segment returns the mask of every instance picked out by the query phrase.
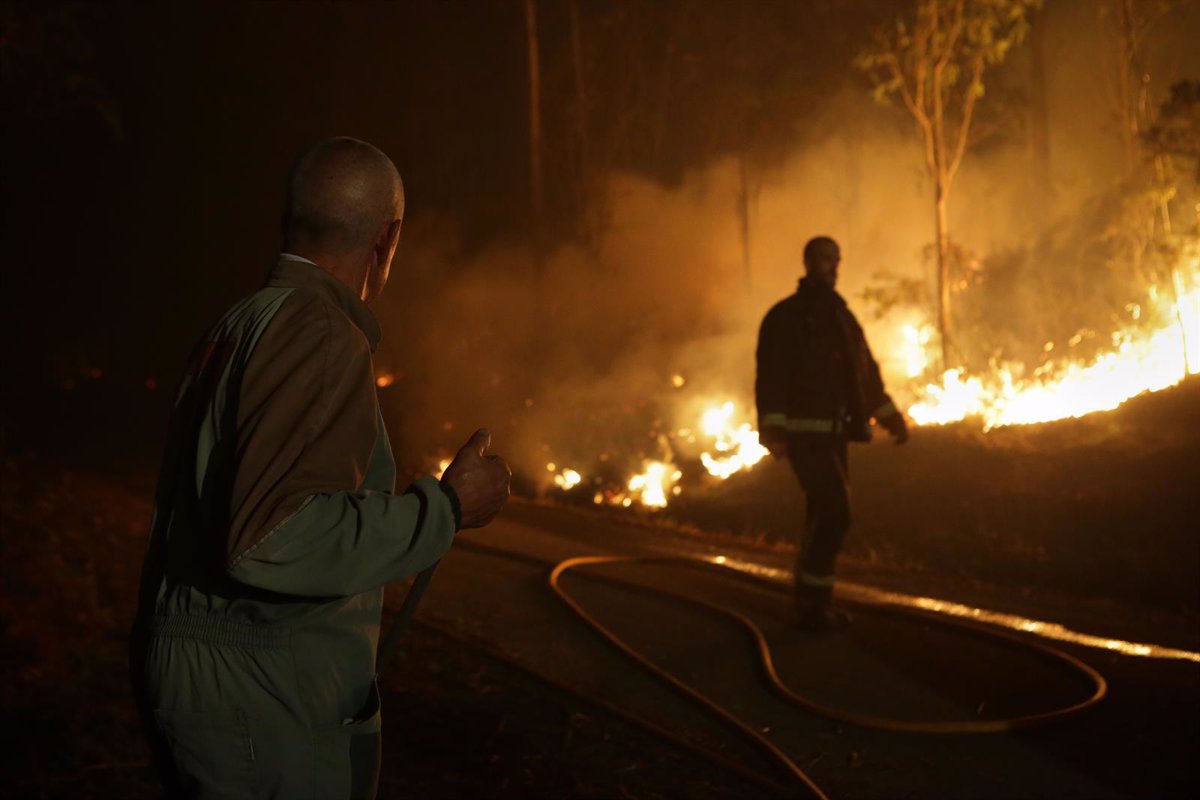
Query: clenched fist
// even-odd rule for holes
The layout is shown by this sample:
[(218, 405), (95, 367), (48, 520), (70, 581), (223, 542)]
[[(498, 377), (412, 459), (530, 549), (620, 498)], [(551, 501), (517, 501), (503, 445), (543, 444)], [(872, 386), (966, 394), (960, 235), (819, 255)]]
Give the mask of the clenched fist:
[(484, 456), (485, 452), (490, 445), (491, 437), (487, 429), (479, 429), (464, 445), (444, 472), (441, 480), (452, 488), (459, 498), (462, 529), (484, 527), (499, 513), (509, 497), (511, 472), (505, 461), (497, 455)]

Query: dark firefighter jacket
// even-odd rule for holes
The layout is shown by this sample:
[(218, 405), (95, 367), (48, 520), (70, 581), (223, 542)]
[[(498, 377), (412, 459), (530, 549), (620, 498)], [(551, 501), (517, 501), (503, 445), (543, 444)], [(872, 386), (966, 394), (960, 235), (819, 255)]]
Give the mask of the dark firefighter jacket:
[(828, 434), (863, 441), (870, 438), (869, 420), (891, 419), (898, 411), (884, 390), (879, 369), (869, 349), (863, 331), (841, 296), (834, 290), (801, 278), (797, 291), (771, 308), (761, 324), (757, 352), (756, 397), (760, 432), (764, 440), (791, 434)]
[[(427, 568), (447, 552), (457, 528), (457, 497), (432, 477), (420, 478), (401, 494), (394, 494), (396, 470), (377, 400), (371, 356), (381, 332), (371, 312), (345, 285), (316, 265), (281, 258), (262, 289), (237, 303), (212, 328), (194, 352), (173, 409), (144, 566), (131, 665), (140, 704), (169, 739), (176, 758), (223, 747), (233, 755), (216, 761), (226, 769), (260, 773), (219, 776), (219, 783), (257, 782), (262, 796), (348, 797), (350, 739), (356, 733), (377, 733), (380, 723), (374, 678), (384, 585)], [(264, 775), (283, 776), (284, 785), (263, 786)], [(298, 762), (284, 768), (270, 762), (283, 759)]]

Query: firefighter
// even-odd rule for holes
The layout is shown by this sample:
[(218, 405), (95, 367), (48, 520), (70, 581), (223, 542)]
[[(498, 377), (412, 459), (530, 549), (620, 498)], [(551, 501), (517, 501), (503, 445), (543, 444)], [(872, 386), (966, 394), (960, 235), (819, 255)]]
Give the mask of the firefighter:
[(835, 290), (841, 251), (834, 240), (824, 236), (811, 239), (804, 248), (805, 273), (795, 293), (770, 308), (761, 325), (757, 350), (756, 399), (761, 440), (775, 458), (788, 460), (806, 496), (806, 518), (795, 567), (795, 596), (800, 628), (821, 631), (841, 629), (850, 623), (849, 613), (832, 606), (835, 563), (851, 521), (847, 443), (870, 441), (872, 420), (889, 431), (897, 445), (908, 441), (907, 423), (884, 389), (880, 373), (861, 328), (843, 298)]
[(466, 443), (439, 480), (427, 475), (395, 494), (396, 469), (378, 403), (371, 359), (381, 331), (369, 307), (386, 282), (401, 228), (404, 189), (388, 156), (363, 141), (340, 137), (319, 144), (298, 160), (289, 180), (283, 249), (263, 288), (234, 304), (202, 339), (191, 360), (172, 411), (131, 645), (131, 667), (135, 692), (157, 766), (170, 798), (372, 798), (378, 781), (381, 709), (374, 677), (384, 586), (431, 566), (448, 550), (458, 529), (487, 525), (508, 497), (510, 471), (502, 459), (484, 454), (490, 439), (483, 429)]

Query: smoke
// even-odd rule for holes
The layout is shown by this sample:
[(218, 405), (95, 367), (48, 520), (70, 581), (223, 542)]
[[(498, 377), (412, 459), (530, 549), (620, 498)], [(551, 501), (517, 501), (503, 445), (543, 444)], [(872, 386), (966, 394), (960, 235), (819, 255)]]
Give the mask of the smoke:
[(469, 255), (459, 249), (453, 229), (427, 218), (405, 232), (393, 277), (379, 309), (386, 336), (377, 360), (379, 370), (401, 378), (381, 392), (398, 447), (412, 468), (428, 468), (453, 451), (478, 425), (492, 428), (497, 446), (523, 475), (543, 484), (551, 479), (545, 465), (572, 466), (589, 476), (609, 469), (618, 483), (645, 459), (695, 457), (673, 434), (681, 428), (695, 428), (706, 405), (733, 400), (739, 420), (753, 422), (753, 363), (758, 324), (770, 305), (792, 292), (803, 270), (801, 251), (811, 236), (831, 235), (843, 244), (842, 293), (852, 301), (878, 268), (919, 274), (921, 243), (928, 238), (919, 156), (885, 111), (847, 90), (827, 107), (821, 133), (780, 166), (753, 178), (749, 270), (744, 261), (737, 197), (742, 190), (737, 164), (729, 158), (686, 176), (679, 187), (667, 188), (625, 173), (609, 176), (605, 188), (611, 223), (592, 248), (569, 247), (547, 254), (539, 268), (528, 249), (508, 242)]
[[(881, 270), (934, 284), (925, 251), (933, 236), (931, 193), (919, 144), (903, 111), (879, 107), (856, 85), (832, 90), (785, 161), (751, 172), (749, 266), (744, 261), (737, 199), (743, 188), (736, 161), (724, 158), (688, 174), (678, 186), (666, 187), (627, 173), (608, 175), (603, 192), (611, 223), (591, 248), (564, 247), (536, 262), (527, 248), (509, 241), (466, 253), (446, 220), (419, 218), (405, 231), (393, 278), (378, 310), (386, 333), (377, 369), (399, 376), (381, 395), (401, 460), (412, 471), (429, 471), (481, 425), (493, 430), (495, 446), (533, 486), (550, 482), (549, 463), (620, 482), (645, 459), (695, 457), (674, 432), (696, 426), (703, 406), (732, 399), (740, 419), (753, 423), (753, 355), (758, 324), (770, 305), (790, 293), (803, 270), (800, 251), (811, 236), (830, 235), (844, 251), (839, 288), (863, 323), (889, 387), (906, 399), (899, 323), (927, 321), (927, 309), (903, 308), (877, 321), (859, 296)], [(1080, 252), (1100, 234), (1080, 210), (1112, 187), (1119, 146), (1094, 76), (1106, 47), (1091, 4), (1080, 4), (1047, 18), (1047, 42), (1057, 60), (1047, 88), (1052, 175), (1038, 175), (1032, 167), (1026, 130), (1014, 125), (968, 155), (951, 200), (951, 227), (956, 239), (996, 266), (979, 294), (1018, 332), (1031, 324), (1034, 271), (1077, 270), (1078, 263), (1034, 263), (1048, 253)], [(1028, 76), (1027, 55), (1016, 54), (994, 87), (1021, 87)], [(1179, 72), (1163, 66), (1164, 86)]]
[[(452, 233), (429, 226), (408, 232), (381, 315), (390, 341), (379, 357), (380, 369), (398, 369), (405, 374), (384, 397), (397, 396), (396, 414), (406, 447), (419, 454), (448, 453), (478, 425), (492, 428), (498, 446), (527, 477), (540, 474), (549, 461), (591, 470), (600, 454), (625, 462), (668, 455), (658, 437), (679, 423), (668, 416), (679, 393), (707, 386), (748, 397), (753, 340), (746, 337), (749, 315), (731, 199), (719, 171), (690, 179), (682, 190), (670, 191), (630, 176), (613, 176), (607, 188), (613, 204), (612, 226), (591, 251), (571, 247), (549, 254), (538, 267), (528, 250), (509, 243), (467, 256), (456, 251)], [(682, 389), (675, 386), (677, 375), (686, 381)]]

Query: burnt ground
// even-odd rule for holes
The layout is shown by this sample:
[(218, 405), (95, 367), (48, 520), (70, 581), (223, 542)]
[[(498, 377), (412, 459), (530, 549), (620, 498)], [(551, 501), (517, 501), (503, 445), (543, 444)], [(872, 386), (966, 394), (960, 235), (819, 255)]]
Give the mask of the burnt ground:
[[(913, 493), (911, 481), (949, 474), (984, 508), (927, 534), (911, 505), (865, 488), (857, 490), (858, 525), (846, 565), (856, 578), (882, 574), (898, 588), (970, 590), (987, 586), (1037, 610), (1047, 602), (1093, 608), (1123, 630), (1136, 632), (1148, 619), (1174, 643), (1194, 646), (1197, 635), (1197, 540), (1187, 522), (1195, 516), (1200, 399), (1195, 381), (1181, 390), (1142, 401), (1114, 416), (1016, 434), (999, 443), (959, 431), (931, 432), (892, 478)], [(157, 797), (126, 685), (125, 639), (150, 510), (155, 442), (124, 446), (96, 420), (77, 419), (73, 434), (87, 435), (86, 444), (60, 439), (34, 451), (6, 424), (0, 491), (0, 695), (14, 737), (0, 752), (0, 782), (7, 797)], [(762, 787), (459, 639), (416, 626), (386, 688), (385, 796), (458, 797), (763, 797)], [(1139, 771), (1156, 777), (1156, 796), (1183, 796), (1197, 784), (1194, 770), (1155, 761), (1165, 744), (1155, 726), (1173, 730), (1167, 753), (1185, 753), (1200, 741), (1194, 721), (1170, 729), (1171, 695), (1163, 691), (1147, 707), (1136, 692), (1114, 693), (1111, 702), (1126, 704), (1130, 738), (1090, 740), (1086, 724), (1078, 730), (1091, 749), (1062, 757), (1123, 765), (1121, 792), (1136, 797)], [(765, 514), (767, 494), (778, 507), (790, 475), (765, 469), (757, 480), (730, 481), (678, 510), (671, 526), (704, 524), (723, 533), (692, 535), (775, 550), (793, 516)], [(897, 454), (872, 444), (856, 473), (856, 486), (879, 486)], [(979, 490), (965, 479), (972, 447), (1004, 477)], [(999, 528), (1006, 506), (1022, 522), (1003, 535), (980, 535), (979, 518)], [(872, 521), (881, 515), (892, 523), (887, 531)]]

